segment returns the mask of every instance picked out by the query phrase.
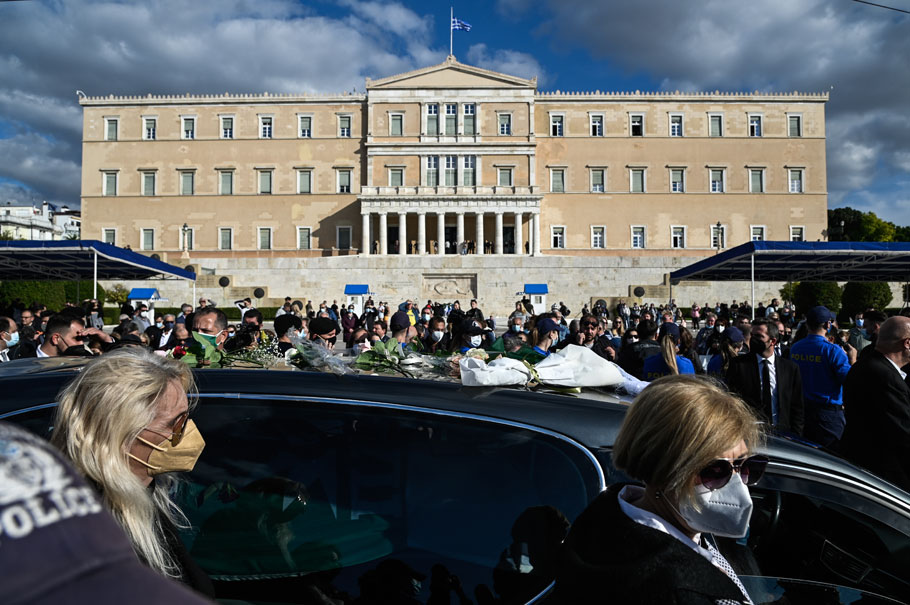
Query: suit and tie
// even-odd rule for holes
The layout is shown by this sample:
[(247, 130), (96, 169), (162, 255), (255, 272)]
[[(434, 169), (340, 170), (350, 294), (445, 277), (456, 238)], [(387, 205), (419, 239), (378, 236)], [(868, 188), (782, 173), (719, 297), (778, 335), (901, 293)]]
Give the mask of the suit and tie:
[(767, 358), (751, 353), (747, 355), (738, 356), (731, 360), (725, 380), (730, 390), (742, 397), (765, 421), (779, 430), (801, 435), (804, 427), (804, 406), (801, 375), (796, 363), (777, 355)]

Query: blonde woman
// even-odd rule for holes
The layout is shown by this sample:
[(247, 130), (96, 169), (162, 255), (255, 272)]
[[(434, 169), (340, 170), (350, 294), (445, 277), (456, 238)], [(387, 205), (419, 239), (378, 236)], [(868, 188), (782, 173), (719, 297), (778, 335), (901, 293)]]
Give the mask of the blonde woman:
[(595, 499), (575, 522), (564, 543), (564, 556), (553, 597), (556, 603), (603, 603), (606, 595), (615, 603), (675, 603), (679, 605), (750, 603), (750, 597), (728, 562), (717, 549), (712, 536), (745, 537), (753, 508), (748, 488), (761, 478), (768, 458), (753, 453), (763, 440), (756, 421), (746, 404), (709, 381), (693, 376), (670, 376), (658, 379), (645, 388), (630, 407), (614, 445), (613, 458), (616, 467), (645, 485), (614, 485)]
[(143, 562), (163, 575), (180, 580), (199, 592), (214, 597), (211, 581), (189, 556), (178, 537), (176, 527), (186, 519), (173, 502), (170, 493), (175, 481), (174, 472), (192, 470), (204, 446), (204, 441), (189, 416), (192, 406), (186, 394), (194, 390), (193, 375), (186, 364), (153, 354), (139, 347), (119, 349), (94, 360), (61, 392), (51, 440), (99, 491), (106, 505), (128, 536), (136, 553)]

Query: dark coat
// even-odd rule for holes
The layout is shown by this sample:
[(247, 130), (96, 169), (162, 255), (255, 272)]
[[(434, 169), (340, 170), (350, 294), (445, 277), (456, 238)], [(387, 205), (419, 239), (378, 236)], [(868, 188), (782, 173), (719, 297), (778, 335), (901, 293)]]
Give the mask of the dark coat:
[(163, 350), (168, 351), (174, 348), (178, 344), (176, 334), (176, 330), (172, 329), (169, 337), (164, 346), (159, 346), (160, 340), (164, 330), (153, 326), (146, 330), (146, 334), (149, 338), (149, 345), (151, 350)]
[[(774, 359), (779, 411), (777, 429), (801, 435), (804, 427), (804, 405), (801, 376), (798, 365), (792, 361), (775, 355)], [(769, 424), (771, 420), (771, 409), (763, 409), (759, 373), (758, 356), (754, 354), (736, 356), (731, 360), (726, 376), (726, 382), (730, 390), (738, 394)]]
[(650, 339), (632, 343), (621, 348), (618, 363), (625, 371), (639, 379), (643, 379), (643, 370), (644, 360), (653, 355), (659, 355), (661, 351), (658, 342)]
[(718, 599), (728, 599), (737, 602), (743, 601), (743, 595), (732, 580), (705, 558), (669, 534), (642, 525), (628, 518), (619, 506), (618, 495), (623, 485), (614, 485), (597, 497), (577, 519), (563, 544), (554, 592), (547, 604), (628, 603), (671, 603), (677, 605), (713, 605)]
[(844, 386), (844, 410), (846, 418), (846, 425), (841, 444), (845, 455), (848, 459), (910, 492), (910, 388), (886, 357), (874, 349), (866, 358), (856, 362), (848, 373)]

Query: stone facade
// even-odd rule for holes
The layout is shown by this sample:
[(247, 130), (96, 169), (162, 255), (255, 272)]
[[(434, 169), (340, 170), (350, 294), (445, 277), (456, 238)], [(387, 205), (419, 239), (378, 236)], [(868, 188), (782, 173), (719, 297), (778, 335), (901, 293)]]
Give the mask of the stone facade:
[[(547, 282), (555, 296), (583, 301), (596, 297), (628, 296), (630, 285), (649, 286), (648, 297), (663, 298), (667, 272), (750, 239), (821, 239), (826, 225), (825, 94), (724, 93), (540, 92), (531, 81), (464, 65), (451, 58), (438, 65), (366, 83), (366, 94), (158, 96), (81, 98), (84, 114), (82, 207), (84, 237), (131, 247), (179, 265), (193, 265), (203, 275), (229, 275), (236, 287), (265, 287), (270, 297), (336, 298), (346, 282), (368, 283), (378, 297), (470, 298), (463, 291), (508, 307), (521, 283)], [(673, 296), (683, 303), (710, 298), (715, 286), (684, 286)]]

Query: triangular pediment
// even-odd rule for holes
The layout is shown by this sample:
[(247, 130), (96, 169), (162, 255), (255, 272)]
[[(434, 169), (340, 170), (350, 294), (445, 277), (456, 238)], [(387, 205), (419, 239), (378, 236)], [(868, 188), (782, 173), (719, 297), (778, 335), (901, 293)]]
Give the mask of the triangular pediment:
[(376, 80), (366, 79), (366, 89), (411, 89), (460, 88), (487, 88), (536, 89), (536, 77), (529, 80), (459, 63), (453, 56), (449, 56), (446, 61), (440, 64)]

